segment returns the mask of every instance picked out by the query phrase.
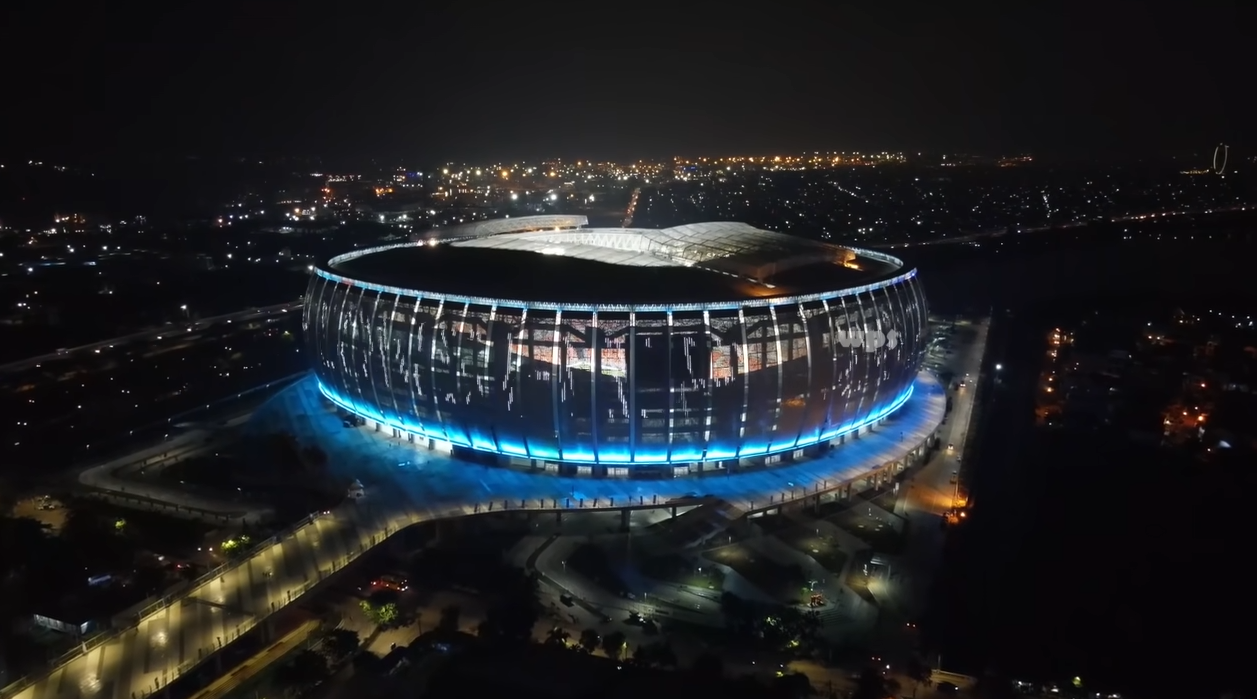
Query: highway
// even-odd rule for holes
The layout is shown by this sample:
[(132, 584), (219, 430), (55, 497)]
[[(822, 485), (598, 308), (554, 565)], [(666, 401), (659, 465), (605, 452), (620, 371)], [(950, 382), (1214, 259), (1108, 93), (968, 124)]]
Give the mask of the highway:
[(71, 359), (81, 355), (135, 343), (162, 339), (175, 338), (181, 335), (198, 332), (219, 324), (237, 322), (246, 322), (301, 310), (302, 304), (301, 300), (262, 308), (253, 308), (224, 315), (167, 325), (149, 329), (129, 335), (71, 348), (62, 349), (55, 352), (0, 365), (0, 373), (14, 373), (38, 367), (46, 363)]
[(216, 430), (194, 429), (175, 435), (153, 447), (87, 468), (79, 474), (78, 481), (84, 490), (82, 494), (95, 499), (107, 501), (123, 507), (160, 512), (177, 518), (200, 521), (217, 526), (247, 524), (254, 525), (267, 521), (273, 513), (273, 508), (248, 502), (246, 498), (231, 499), (225, 494), (195, 494), (177, 486), (126, 476), (136, 476), (148, 469), (158, 471), (172, 464), (195, 457), (221, 446), (221, 442), (214, 441), (218, 429), (236, 427), (246, 422), (251, 412), (225, 420)]
[(276, 398), (295, 402), (283, 413), (306, 422), (289, 428), (301, 439), (322, 434), (331, 465), (357, 477), (366, 486), (364, 498), (348, 501), (328, 514), (309, 518), (287, 532), (260, 544), (246, 560), (210, 572), (177, 595), (152, 603), (128, 627), (90, 639), (55, 664), (52, 671), (21, 680), (0, 691), (5, 698), (33, 699), (76, 698), (138, 699), (157, 692), (393, 534), (415, 523), (506, 509), (543, 512), (659, 506), (684, 497), (697, 486), (750, 512), (803, 500), (850, 485), (855, 492), (870, 486), (869, 475), (882, 471), (909, 446), (930, 438), (943, 415), (943, 391), (932, 377), (922, 373), (915, 387), (915, 396), (891, 418), (888, 429), (873, 429), (824, 458), (730, 478), (672, 479), (657, 481), (547, 477), (505, 469), (480, 468), (449, 460), (369, 429), (344, 429), (336, 415), (328, 411), (312, 380), (299, 382)]

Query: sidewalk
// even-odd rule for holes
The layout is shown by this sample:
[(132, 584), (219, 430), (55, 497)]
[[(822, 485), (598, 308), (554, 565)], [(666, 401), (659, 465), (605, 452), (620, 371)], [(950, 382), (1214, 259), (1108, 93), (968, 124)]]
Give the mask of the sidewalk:
[(952, 508), (956, 485), (952, 483), (954, 473), (961, 469), (960, 455), (964, 454), (976, 397), (974, 393), (986, 351), (989, 320), (973, 325), (976, 334), (963, 346), (959, 348), (950, 368), (959, 379), (969, 374), (969, 385), (956, 391), (947, 390), (954, 404), (939, 435), (942, 448), (925, 464), (902, 483), (895, 510), (903, 512), (909, 527), (905, 548), (899, 555), (883, 557), (890, 560), (883, 582), (876, 593), (879, 600), (887, 602), (894, 615), (887, 615), (888, 620), (909, 621), (920, 615), (926, 606), (946, 535), (939, 525), (944, 512)]

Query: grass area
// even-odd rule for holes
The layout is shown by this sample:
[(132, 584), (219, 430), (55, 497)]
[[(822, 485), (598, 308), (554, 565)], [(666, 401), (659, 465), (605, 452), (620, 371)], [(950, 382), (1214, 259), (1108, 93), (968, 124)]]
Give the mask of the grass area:
[(841, 574), (848, 557), (834, 537), (800, 527), (793, 527), (776, 532), (775, 536), (784, 543), (816, 561), (825, 570), (835, 575)]
[(657, 581), (717, 591), (722, 591), (724, 580), (724, 573), (715, 566), (698, 564), (683, 556), (675, 554), (667, 554), (644, 559), (639, 566), (641, 573), (647, 577)]
[[(904, 532), (899, 532), (890, 524), (880, 518), (879, 513), (869, 514), (869, 508), (858, 505), (828, 517), (828, 521), (852, 534), (869, 545), (876, 553), (897, 554), (902, 552), (905, 542)], [(902, 526), (907, 527), (907, 522), (902, 522)]]
[(763, 556), (742, 544), (732, 544), (708, 551), (703, 554), (705, 558), (729, 567), (771, 598), (785, 604), (799, 604), (805, 602), (804, 595), (808, 582), (802, 570), (797, 566), (784, 566)]
[(586, 543), (579, 546), (572, 551), (566, 559), (565, 567), (583, 576), (608, 591), (618, 595), (623, 596), (629, 591), (613, 567), (605, 551), (596, 545)]

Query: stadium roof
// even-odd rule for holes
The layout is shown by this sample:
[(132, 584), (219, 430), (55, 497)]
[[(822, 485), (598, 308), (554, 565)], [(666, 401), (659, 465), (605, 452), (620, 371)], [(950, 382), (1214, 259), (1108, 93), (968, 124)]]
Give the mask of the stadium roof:
[(364, 250), (334, 258), (328, 265), (335, 273), (364, 281), (435, 292), (554, 301), (572, 300), (638, 302), (734, 300), (834, 290), (870, 283), (895, 275), (903, 265), (898, 259), (879, 253), (858, 250), (760, 229), (738, 222), (698, 223), (663, 229), (587, 228), (584, 216), (536, 216), (480, 222), (430, 231), (416, 244), (384, 250)]

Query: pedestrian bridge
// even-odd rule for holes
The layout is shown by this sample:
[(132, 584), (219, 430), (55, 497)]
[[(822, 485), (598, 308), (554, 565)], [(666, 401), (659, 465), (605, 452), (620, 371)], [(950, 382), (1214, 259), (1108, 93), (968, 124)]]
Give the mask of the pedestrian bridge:
[(119, 627), (88, 639), (40, 673), (23, 678), (0, 691), (2, 699), (140, 699), (156, 693), (268, 619), (396, 533), (417, 523), (498, 512), (559, 516), (576, 513), (674, 507), (696, 488), (704, 493), (692, 528), (697, 537), (716, 530), (721, 522), (791, 504), (811, 503), (824, 495), (844, 497), (882, 483), (925, 453), (945, 414), (945, 392), (934, 378), (924, 372), (917, 380), (913, 397), (898, 411), (819, 459), (743, 474), (652, 481), (567, 478), (455, 462), (379, 432), (345, 428), (319, 395), (313, 379), (302, 380), (274, 397), (257, 419), (279, 421), (265, 429), (288, 430), (303, 444), (316, 442), (333, 464), (364, 484), (364, 498), (346, 503), (327, 515), (313, 515), (257, 546), (248, 556), (212, 571), (173, 595), (156, 600)]

